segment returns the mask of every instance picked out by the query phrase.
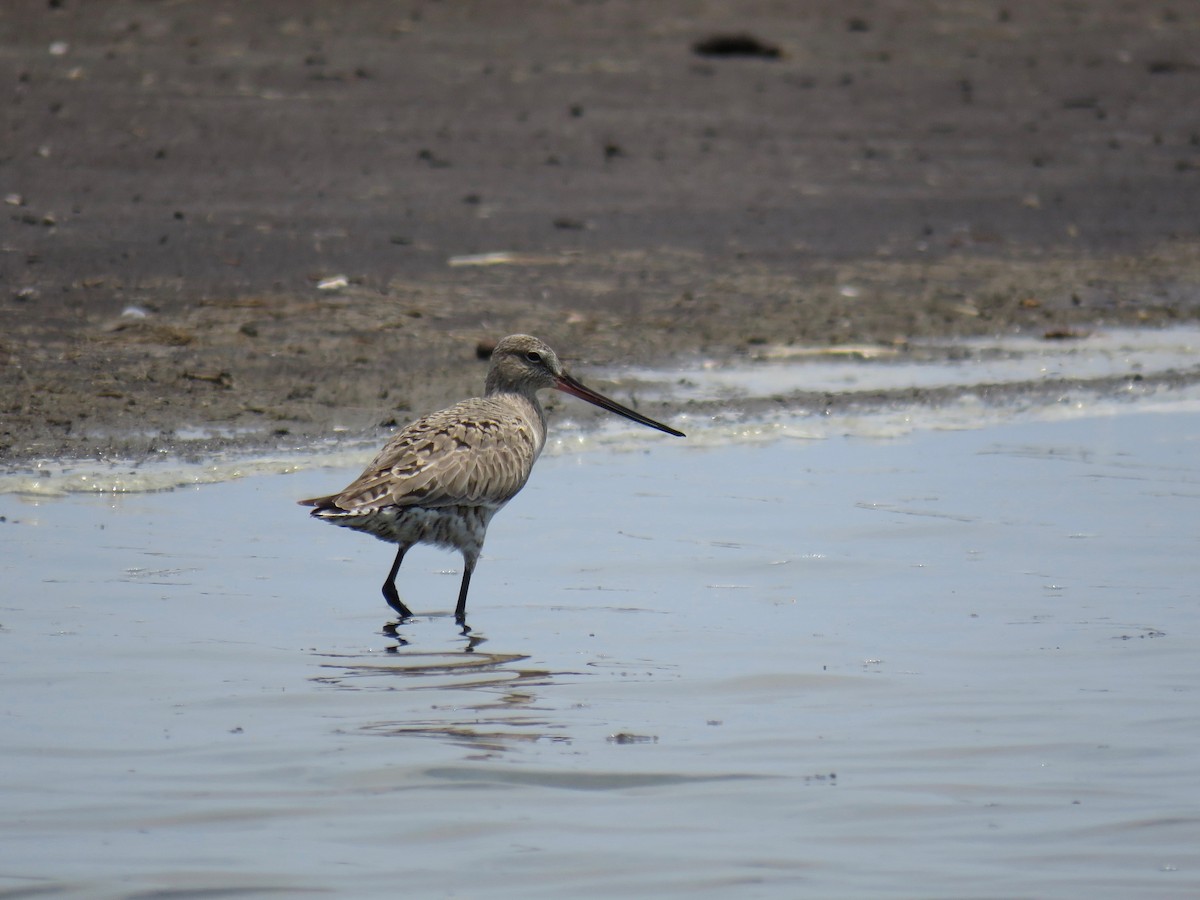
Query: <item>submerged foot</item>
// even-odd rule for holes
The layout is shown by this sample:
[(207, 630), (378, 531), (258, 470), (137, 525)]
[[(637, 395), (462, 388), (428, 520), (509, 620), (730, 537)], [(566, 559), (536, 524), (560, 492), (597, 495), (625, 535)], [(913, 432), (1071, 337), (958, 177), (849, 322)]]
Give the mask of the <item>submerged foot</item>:
[(412, 618), (413, 614), (409, 608), (401, 600), (397, 590), (391, 582), (383, 584), (382, 593), (389, 606), (399, 615), (402, 622), (406, 619)]

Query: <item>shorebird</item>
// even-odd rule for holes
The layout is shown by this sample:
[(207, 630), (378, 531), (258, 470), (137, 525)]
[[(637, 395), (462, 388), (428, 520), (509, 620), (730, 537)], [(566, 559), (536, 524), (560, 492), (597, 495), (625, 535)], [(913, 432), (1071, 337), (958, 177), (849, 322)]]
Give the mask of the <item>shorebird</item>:
[(464, 568), (454, 617), (464, 627), (467, 592), (492, 517), (522, 489), (546, 441), (546, 418), (536, 392), (554, 388), (646, 426), (683, 438), (684, 433), (642, 415), (590, 389), (566, 372), (552, 348), (537, 338), (519, 334), (503, 338), (493, 350), (483, 397), (476, 397), (418, 419), (395, 434), (354, 482), (333, 495), (299, 501), (318, 519), (369, 533), (399, 547), (381, 592), (403, 621), (413, 614), (401, 600), (394, 582), (406, 552), (417, 543), (432, 544), (462, 552)]

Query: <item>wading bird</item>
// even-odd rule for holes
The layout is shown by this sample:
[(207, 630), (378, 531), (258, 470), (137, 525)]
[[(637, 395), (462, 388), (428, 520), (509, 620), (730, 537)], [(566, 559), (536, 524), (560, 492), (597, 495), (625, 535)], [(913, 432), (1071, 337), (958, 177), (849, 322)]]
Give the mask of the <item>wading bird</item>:
[(492, 517), (523, 488), (546, 441), (546, 418), (536, 393), (543, 389), (556, 389), (647, 426), (681, 438), (683, 433), (629, 409), (589, 389), (566, 372), (552, 348), (530, 335), (512, 335), (501, 340), (494, 349), (483, 396), (469, 399), (415, 421), (394, 435), (357, 479), (339, 493), (299, 502), (312, 508), (312, 517), (362, 531), (399, 546), (382, 591), (389, 605), (404, 619), (413, 615), (400, 598), (394, 582), (405, 555), (411, 547), (422, 542), (461, 551), (465, 565), (454, 616), (464, 626), (468, 587)]

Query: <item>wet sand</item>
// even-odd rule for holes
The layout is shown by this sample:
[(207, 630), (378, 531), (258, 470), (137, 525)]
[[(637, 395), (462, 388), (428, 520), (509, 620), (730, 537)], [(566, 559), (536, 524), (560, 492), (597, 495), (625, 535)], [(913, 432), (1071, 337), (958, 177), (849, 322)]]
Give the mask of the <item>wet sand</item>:
[[(492, 3), (421, 4), (278, 2), (245, 5), (12, 1), (0, 9), (0, 68), (8, 88), (0, 166), (6, 211), (0, 251), (0, 461), (13, 468), (41, 458), (143, 458), (165, 451), (203, 455), (228, 447), (291, 449), (338, 431), (362, 436), (479, 390), (478, 343), (518, 330), (547, 338), (581, 372), (741, 358), (761, 346), (869, 342), (904, 350), (914, 338), (997, 333), (1055, 334), (1116, 324), (1161, 324), (1196, 318), (1199, 277), (1200, 125), (1193, 110), (1200, 91), (1200, 26), (1188, 11), (1120, 3), (803, 4), (537, 3), (514, 10)], [(758, 37), (747, 55), (715, 55), (697, 42), (740, 33)]]

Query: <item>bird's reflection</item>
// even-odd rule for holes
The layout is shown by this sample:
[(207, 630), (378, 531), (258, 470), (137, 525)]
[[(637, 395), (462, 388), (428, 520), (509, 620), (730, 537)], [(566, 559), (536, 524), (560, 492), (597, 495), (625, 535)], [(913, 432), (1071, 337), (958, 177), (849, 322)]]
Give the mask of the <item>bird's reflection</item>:
[[(397, 641), (396, 645), (387, 648), (387, 652), (397, 652), (401, 646), (409, 646), (409, 640), (400, 633), (401, 628), (414, 622), (417, 617), (408, 616), (398, 621), (389, 621), (382, 626), (381, 632), (384, 636)], [(460, 629), (459, 634), (466, 639), (461, 651), (468, 653), (473, 652), (475, 648), (488, 640), (481, 634), (473, 634), (472, 630), (466, 622), (456, 620)], [(429, 618), (441, 618), (438, 616), (432, 616)]]
[[(490, 755), (533, 741), (568, 739), (548, 717), (553, 708), (543, 704), (540, 695), (562, 674), (527, 665), (529, 655), (482, 650), (487, 637), (462, 625), (446, 647), (446, 631), (430, 631), (444, 616), (419, 616), (386, 623), (379, 632), (393, 643), (381, 649), (349, 653), (319, 652), (321, 673), (311, 680), (332, 689), (362, 691), (434, 691), (458, 694), (441, 704), (425, 701), (411, 707), (419, 716), (364, 722), (357, 731), (373, 735), (435, 737)], [(394, 714), (398, 706), (389, 703), (388, 709)], [(443, 645), (430, 647), (440, 639)]]

